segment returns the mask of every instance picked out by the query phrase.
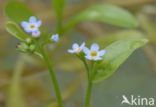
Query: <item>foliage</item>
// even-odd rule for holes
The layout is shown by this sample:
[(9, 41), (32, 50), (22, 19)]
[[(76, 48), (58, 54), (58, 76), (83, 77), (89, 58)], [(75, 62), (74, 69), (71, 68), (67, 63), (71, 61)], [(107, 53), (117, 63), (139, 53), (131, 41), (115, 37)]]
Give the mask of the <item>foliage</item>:
[(112, 75), (123, 62), (138, 48), (142, 46), (148, 42), (148, 40), (141, 36), (137, 36), (133, 35), (133, 36), (128, 37), (122, 40), (119, 40), (111, 44), (105, 48), (107, 52), (106, 53), (106, 54), (103, 59), (103, 60), (99, 65), (99, 69), (98, 67), (97, 73), (94, 80), (95, 82), (100, 81), (107, 78)]

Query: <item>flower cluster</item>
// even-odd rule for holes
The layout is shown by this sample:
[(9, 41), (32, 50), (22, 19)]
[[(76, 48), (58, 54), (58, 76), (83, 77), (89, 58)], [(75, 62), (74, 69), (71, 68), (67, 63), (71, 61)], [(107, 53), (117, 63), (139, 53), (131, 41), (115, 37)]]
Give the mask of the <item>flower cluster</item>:
[[(23, 21), (21, 22), (21, 26), (26, 33), (30, 34), (31, 37), (26, 38), (25, 41), (23, 41), (17, 45), (17, 49), (22, 52), (27, 53), (32, 53), (36, 54), (37, 53), (36, 51), (36, 47), (37, 49), (35, 42), (32, 40), (35, 38), (39, 38), (41, 34), (41, 33), (40, 29), (39, 29), (42, 23), (42, 21), (40, 20), (36, 20), (38, 19), (34, 16), (32, 16), (30, 17), (28, 23), (27, 21)], [(59, 42), (59, 36), (58, 34), (54, 34), (53, 36), (52, 34), (48, 41), (50, 40), (51, 41), (56, 43)], [(34, 38), (31, 38), (32, 37)]]
[(41, 26), (42, 22), (41, 20), (36, 20), (38, 19), (34, 16), (32, 16), (30, 17), (28, 23), (27, 21), (23, 21), (21, 22), (21, 26), (22, 26), (25, 32), (30, 33), (31, 33), (33, 37), (39, 37), (40, 36), (40, 32), (39, 27)]
[[(30, 33), (32, 36), (33, 37), (39, 37), (41, 33), (39, 29), (39, 28), (42, 24), (42, 21), (40, 20), (36, 20), (38, 19), (34, 16), (32, 16), (30, 17), (28, 22), (26, 21), (22, 21), (21, 24), (22, 27), (26, 33)], [(52, 35), (50, 39), (54, 42), (58, 42), (59, 40), (59, 35), (57, 34), (53, 34), (55, 35)]]
[(36, 48), (36, 47), (31, 38), (27, 38), (26, 41), (19, 44), (17, 46), (18, 49), (16, 49), (22, 52), (34, 53), (34, 52)]
[(106, 52), (106, 50), (99, 50), (100, 48), (98, 44), (94, 43), (91, 45), (90, 49), (85, 46), (85, 43), (82, 43), (80, 46), (76, 43), (75, 42), (72, 46), (72, 49), (69, 49), (68, 52), (74, 54), (80, 54), (78, 53), (83, 52), (85, 54), (85, 58), (89, 60), (94, 60), (95, 61), (102, 60), (102, 56), (104, 56)]

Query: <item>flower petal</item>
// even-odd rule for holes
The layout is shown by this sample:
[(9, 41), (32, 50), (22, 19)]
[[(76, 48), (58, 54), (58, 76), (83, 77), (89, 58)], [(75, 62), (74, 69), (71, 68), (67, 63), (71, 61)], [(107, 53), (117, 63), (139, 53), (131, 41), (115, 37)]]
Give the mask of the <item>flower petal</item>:
[(39, 27), (41, 26), (42, 22), (41, 20), (40, 20), (36, 22), (36, 26)]
[(83, 49), (85, 46), (85, 42), (83, 42), (80, 47), (80, 49)]
[(58, 42), (59, 40), (59, 35), (57, 34), (55, 34), (51, 36), (51, 40), (55, 41), (53, 42)]
[(27, 28), (25, 28), (24, 31), (28, 33), (31, 33), (33, 31), (31, 29)]
[(76, 43), (75, 42), (72, 46), (73, 49), (75, 49), (79, 48), (79, 45)]
[(75, 51), (70, 49), (67, 51), (70, 53), (75, 53)]
[(83, 51), (87, 56), (90, 52), (90, 51), (87, 47), (85, 47), (84, 46)]
[(106, 52), (106, 50), (102, 50), (98, 52), (99, 57), (100, 56), (103, 56)]
[(24, 21), (23, 22), (22, 20), (21, 25), (24, 29), (28, 28), (29, 24), (28, 22)]
[(93, 50), (98, 51), (99, 49), (99, 45), (95, 43), (91, 45), (91, 50)]
[(85, 58), (89, 60), (92, 60), (92, 57), (88, 55), (86, 55)]
[(37, 21), (37, 20), (35, 16), (31, 16), (29, 19), (29, 22), (32, 23), (36, 23)]
[(96, 60), (102, 60), (102, 58), (100, 57), (96, 57), (92, 60), (98, 61)]
[(35, 37), (39, 37), (40, 35), (40, 31), (38, 30), (33, 32), (32, 31), (32, 36)]

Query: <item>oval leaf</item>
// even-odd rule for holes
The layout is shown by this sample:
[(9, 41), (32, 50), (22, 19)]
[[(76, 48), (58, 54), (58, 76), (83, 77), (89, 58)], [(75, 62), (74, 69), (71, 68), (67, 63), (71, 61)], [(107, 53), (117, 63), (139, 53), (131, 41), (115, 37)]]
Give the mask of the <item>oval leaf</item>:
[(65, 30), (67, 30), (71, 28), (77, 24), (83, 21), (95, 21), (109, 24), (121, 27), (125, 27), (130, 28), (137, 27), (138, 25), (138, 23), (134, 16), (129, 13), (128, 11), (116, 6), (107, 4), (108, 5), (95, 5), (91, 7), (80, 13), (71, 19), (70, 20), (66, 27), (65, 25)]
[(99, 68), (95, 77), (94, 82), (98, 82), (102, 80), (107, 78), (112, 75), (123, 62), (138, 48), (142, 46), (148, 42), (148, 40), (140, 36), (139, 37), (135, 36), (130, 36), (132, 37), (129, 37), (125, 39), (119, 40), (113, 43), (107, 47), (106, 46), (106, 51), (107, 51), (104, 57), (104, 58), (103, 62), (99, 65)]
[(24, 20), (28, 20), (30, 16), (33, 16), (33, 14), (27, 7), (24, 3), (18, 2), (10, 2), (6, 5), (5, 12), (6, 14), (9, 19), (19, 24)]
[(23, 41), (27, 38), (29, 37), (29, 36), (25, 34), (17, 24), (13, 22), (8, 22), (6, 25), (6, 29), (10, 34), (14, 36), (18, 39)]

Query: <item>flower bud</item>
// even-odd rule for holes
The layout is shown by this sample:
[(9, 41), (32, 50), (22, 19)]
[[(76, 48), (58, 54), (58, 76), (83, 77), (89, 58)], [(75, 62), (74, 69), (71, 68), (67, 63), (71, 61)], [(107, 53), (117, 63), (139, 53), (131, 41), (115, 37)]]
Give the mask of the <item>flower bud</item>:
[(22, 43), (17, 46), (18, 50), (22, 51), (23, 52), (27, 52), (29, 48), (29, 47), (26, 43)]
[(32, 52), (34, 52), (36, 47), (33, 43), (32, 45), (29, 46), (29, 50)]
[(32, 39), (31, 38), (27, 38), (26, 41), (27, 44), (31, 44), (32, 43)]

